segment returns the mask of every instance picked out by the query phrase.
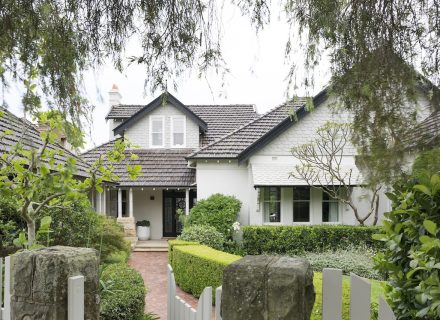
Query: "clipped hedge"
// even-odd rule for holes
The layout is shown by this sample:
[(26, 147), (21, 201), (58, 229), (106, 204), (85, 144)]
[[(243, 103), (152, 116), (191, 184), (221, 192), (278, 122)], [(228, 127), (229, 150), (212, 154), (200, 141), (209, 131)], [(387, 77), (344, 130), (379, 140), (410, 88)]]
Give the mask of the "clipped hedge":
[(142, 320), (144, 315), (145, 298), (146, 290), (143, 279), (140, 273), (124, 264), (113, 264), (108, 266), (102, 271), (100, 281), (105, 284), (106, 289), (101, 291), (101, 310), (100, 315), (102, 320)]
[(169, 250), (168, 251), (168, 260), (170, 265), (172, 265), (173, 255), (173, 251), (175, 246), (197, 245), (199, 245), (199, 243), (194, 241), (187, 241), (176, 239), (178, 240), (169, 240), (168, 243)]
[[(173, 269), (177, 285), (183, 290), (192, 294), (196, 297), (199, 297), (205, 287), (212, 287), (213, 291), (222, 284), (223, 274), (225, 267), (231, 263), (241, 258), (241, 257), (213, 249), (203, 245), (190, 245), (180, 242), (180, 244), (173, 243), (171, 265)], [(213, 292), (213, 300), (215, 296), (215, 292)]]
[(379, 227), (369, 227), (337, 225), (317, 225), (313, 226), (242, 226), (244, 251), (248, 254), (252, 255), (267, 254), (275, 254), (300, 255), (306, 252), (322, 252), (330, 250), (344, 249), (349, 246), (356, 245), (366, 246), (372, 249), (378, 249), (383, 246), (372, 239), (372, 235), (379, 232)]

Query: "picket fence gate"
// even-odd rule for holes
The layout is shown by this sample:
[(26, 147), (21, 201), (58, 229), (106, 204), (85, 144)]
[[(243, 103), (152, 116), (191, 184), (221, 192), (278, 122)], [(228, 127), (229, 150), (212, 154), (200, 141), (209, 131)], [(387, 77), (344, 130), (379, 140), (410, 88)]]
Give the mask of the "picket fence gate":
[[(197, 310), (193, 308), (180, 297), (176, 293), (176, 286), (175, 279), (172, 267), (168, 264), (167, 276), (168, 280), (167, 311), (167, 320), (212, 320), (212, 287), (206, 287), (201, 294), (198, 304)], [(322, 284), (322, 320), (342, 320), (342, 270), (338, 269), (326, 268), (322, 274), (323, 279)], [(351, 273), (350, 278), (350, 320), (370, 320), (371, 312), (371, 284), (369, 280)], [(395, 315), (383, 297), (380, 297), (378, 307), (378, 320), (396, 320)], [(220, 315), (222, 288), (221, 286), (216, 289), (215, 306), (215, 320), (222, 320)]]
[[(84, 276), (80, 275), (68, 278), (68, 320), (84, 320)], [(0, 320), (11, 320), (11, 260), (10, 256), (5, 258), (0, 258)], [(4, 277), (2, 271), (4, 269)], [(4, 288), (4, 293), (2, 289), (2, 288)]]

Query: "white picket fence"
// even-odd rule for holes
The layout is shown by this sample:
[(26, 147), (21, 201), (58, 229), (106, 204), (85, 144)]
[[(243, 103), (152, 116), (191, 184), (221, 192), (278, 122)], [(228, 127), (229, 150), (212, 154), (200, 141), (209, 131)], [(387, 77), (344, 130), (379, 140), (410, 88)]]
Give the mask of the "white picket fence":
[[(69, 277), (68, 280), (68, 320), (84, 320), (84, 276), (80, 275), (79, 276)], [(11, 286), (11, 260), (10, 256), (5, 258), (0, 258), (0, 320), (11, 320), (11, 296), (10, 292)], [(3, 290), (3, 282), (4, 284), (4, 293)], [(2, 270), (4, 270), (4, 278), (3, 274)]]
[[(198, 303), (197, 311), (193, 308), (180, 297), (176, 293), (176, 286), (174, 274), (171, 266), (168, 264), (168, 283), (167, 320), (212, 320), (212, 288), (208, 287), (204, 289)], [(322, 320), (342, 320), (342, 270), (327, 268), (323, 270), (322, 307)], [(350, 320), (370, 320), (371, 312), (371, 285), (368, 279), (352, 274), (350, 276)], [(379, 297), (378, 320), (394, 320), (396, 319), (391, 309), (383, 297)], [(221, 301), (222, 287), (216, 288), (216, 301), (215, 320), (221, 320), (220, 312), (221, 308)]]

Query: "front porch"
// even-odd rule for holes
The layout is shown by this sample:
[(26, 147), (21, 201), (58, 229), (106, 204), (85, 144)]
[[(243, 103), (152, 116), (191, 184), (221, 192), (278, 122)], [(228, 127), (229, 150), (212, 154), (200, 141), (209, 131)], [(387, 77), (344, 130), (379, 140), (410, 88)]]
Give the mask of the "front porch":
[(97, 193), (93, 196), (94, 201), (93, 205), (98, 213), (116, 218), (124, 227), (126, 237), (136, 240), (136, 222), (144, 220), (150, 221), (150, 240), (160, 240), (164, 238), (175, 237), (179, 235), (182, 227), (178, 219), (177, 212), (180, 210), (187, 215), (197, 200), (197, 196), (196, 189), (187, 187), (179, 188), (150, 187), (134, 186), (132, 187), (106, 187), (102, 193)]

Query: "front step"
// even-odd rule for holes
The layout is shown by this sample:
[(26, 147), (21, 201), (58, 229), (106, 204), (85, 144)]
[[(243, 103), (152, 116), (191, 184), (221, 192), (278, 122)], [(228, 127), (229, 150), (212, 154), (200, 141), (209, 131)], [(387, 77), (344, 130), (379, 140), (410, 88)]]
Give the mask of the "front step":
[(135, 247), (133, 250), (133, 252), (168, 252), (168, 248), (156, 247), (142, 248), (144, 247)]
[(167, 252), (168, 250), (168, 243), (167, 241), (159, 240), (150, 240), (148, 241), (137, 241), (133, 251), (138, 252)]

